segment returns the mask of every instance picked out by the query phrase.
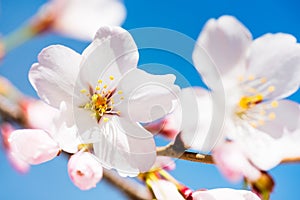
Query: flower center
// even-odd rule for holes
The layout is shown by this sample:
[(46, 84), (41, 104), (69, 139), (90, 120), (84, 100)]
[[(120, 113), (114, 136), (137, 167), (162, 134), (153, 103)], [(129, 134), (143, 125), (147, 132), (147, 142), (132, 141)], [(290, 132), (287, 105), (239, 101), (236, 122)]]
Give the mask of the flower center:
[(260, 126), (265, 124), (265, 121), (272, 120), (276, 118), (276, 114), (273, 112), (268, 112), (269, 109), (278, 107), (278, 101), (266, 101), (266, 97), (275, 91), (276, 88), (273, 85), (269, 86), (266, 84), (267, 80), (266, 78), (256, 78), (253, 76), (249, 76), (245, 81), (243, 77), (239, 77), (240, 85), (244, 94), (239, 100), (235, 113), (241, 120), (246, 120), (254, 127)]
[[(117, 93), (115, 88), (110, 90), (108, 89), (108, 85), (104, 84), (102, 80), (98, 80), (98, 84), (94, 88), (90, 86), (89, 87), (89, 92), (88, 94), (86, 89), (82, 89), (80, 92), (88, 97), (89, 97), (89, 101), (80, 107), (81, 108), (88, 110), (92, 112), (91, 116), (96, 119), (99, 124), (102, 118), (104, 122), (110, 121), (109, 120), (109, 119), (106, 115), (120, 115), (120, 111), (115, 110), (115, 101), (113, 97), (117, 95), (121, 95), (123, 91), (118, 91)], [(114, 80), (114, 76), (110, 76), (109, 78), (111, 82), (112, 81)], [(125, 98), (122, 96), (118, 99), (122, 100)]]

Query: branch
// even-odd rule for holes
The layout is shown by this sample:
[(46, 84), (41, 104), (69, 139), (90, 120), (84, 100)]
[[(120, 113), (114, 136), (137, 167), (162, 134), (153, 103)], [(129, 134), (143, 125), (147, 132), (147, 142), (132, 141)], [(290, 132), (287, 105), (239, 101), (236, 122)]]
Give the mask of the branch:
[(201, 154), (199, 153), (186, 151), (182, 150), (178, 150), (178, 148), (174, 148), (174, 146), (175, 145), (171, 144), (163, 147), (157, 147), (157, 155), (160, 156), (167, 156), (184, 160), (203, 163), (208, 164), (215, 164), (211, 155)]
[(153, 198), (151, 193), (148, 189), (148, 188), (134, 181), (127, 178), (120, 177), (116, 172), (109, 170), (104, 169), (103, 174), (104, 179), (113, 186), (122, 191), (127, 195), (129, 199), (138, 200), (154, 199)]
[(290, 163), (300, 163), (300, 157), (295, 157), (293, 158), (286, 158), (281, 161), (281, 164)]

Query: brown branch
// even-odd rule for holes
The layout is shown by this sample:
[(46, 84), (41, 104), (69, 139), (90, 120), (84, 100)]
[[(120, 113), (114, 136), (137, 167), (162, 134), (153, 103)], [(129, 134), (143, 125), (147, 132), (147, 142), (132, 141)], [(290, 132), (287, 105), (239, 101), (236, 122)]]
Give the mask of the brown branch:
[(286, 158), (281, 161), (281, 164), (290, 163), (300, 163), (300, 157), (295, 157), (293, 158)]
[(138, 200), (142, 200), (153, 199), (151, 192), (148, 189), (148, 188), (128, 178), (124, 178), (119, 176), (116, 172), (109, 170), (104, 169), (104, 171), (103, 176), (105, 180), (113, 186), (122, 191), (127, 195), (129, 199)]
[(181, 149), (176, 148), (175, 149), (173, 144), (171, 144), (163, 147), (157, 147), (157, 155), (160, 156), (166, 156), (174, 158), (196, 162), (198, 162), (208, 164), (215, 164), (211, 155), (202, 154), (194, 152), (185, 151)]

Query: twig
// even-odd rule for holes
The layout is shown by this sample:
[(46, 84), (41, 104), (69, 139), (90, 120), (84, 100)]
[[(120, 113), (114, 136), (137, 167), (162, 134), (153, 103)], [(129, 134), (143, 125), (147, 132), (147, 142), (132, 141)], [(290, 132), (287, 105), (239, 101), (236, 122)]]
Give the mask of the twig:
[(153, 198), (150, 191), (149, 192), (148, 188), (132, 180), (125, 178), (119, 176), (116, 172), (104, 169), (104, 179), (113, 186), (122, 191), (131, 199), (136, 200), (142, 200), (153, 199)]
[(288, 163), (300, 163), (300, 157), (295, 157), (293, 158), (286, 158), (281, 161), (281, 164)]
[(162, 147), (158, 147), (157, 150), (157, 155), (160, 156), (167, 156), (184, 160), (203, 163), (208, 164), (215, 164), (211, 155), (201, 154), (199, 153), (186, 151), (182, 150), (178, 151), (178, 149), (173, 147), (175, 146), (173, 144)]

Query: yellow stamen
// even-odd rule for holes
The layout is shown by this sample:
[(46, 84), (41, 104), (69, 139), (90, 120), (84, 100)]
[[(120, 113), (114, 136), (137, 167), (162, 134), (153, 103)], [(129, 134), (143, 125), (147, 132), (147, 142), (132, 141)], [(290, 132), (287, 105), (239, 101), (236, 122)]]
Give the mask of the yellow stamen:
[(107, 87), (107, 85), (104, 85), (103, 88), (106, 89)]
[(269, 86), (268, 89), (269, 92), (271, 92), (275, 91), (275, 86)]
[(114, 76), (110, 76), (109, 78), (110, 80), (114, 80)]
[(240, 99), (239, 106), (244, 109), (248, 109), (259, 103), (263, 100), (263, 95), (259, 94), (256, 94), (258, 95), (248, 97), (246, 96), (245, 96)]
[(95, 90), (99, 91), (97, 90), (100, 90), (100, 88), (101, 87), (97, 86), (96, 85)]
[(80, 92), (81, 93), (83, 94), (87, 92), (87, 90), (85, 89), (81, 89)]
[(276, 114), (273, 112), (272, 112), (268, 115), (269, 119), (271, 119), (272, 120), (276, 118)]
[(108, 122), (109, 120), (109, 118), (105, 117), (103, 119), (104, 122)]
[(271, 104), (272, 107), (274, 108), (278, 107), (278, 101), (272, 101)]
[(261, 78), (261, 83), (266, 83), (267, 79), (265, 78)]
[(248, 78), (248, 80), (252, 81), (253, 80), (256, 78), (252, 75), (251, 74)]
[(98, 79), (98, 83), (101, 84), (102, 82), (101, 78), (99, 81)]
[(124, 91), (120, 90), (119, 89), (118, 94), (123, 94), (123, 92)]
[(265, 121), (261, 119), (258, 121), (259, 125), (264, 125), (265, 123)]

